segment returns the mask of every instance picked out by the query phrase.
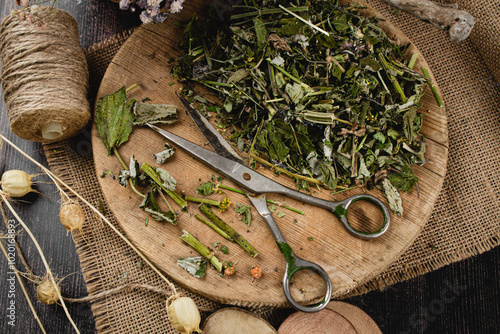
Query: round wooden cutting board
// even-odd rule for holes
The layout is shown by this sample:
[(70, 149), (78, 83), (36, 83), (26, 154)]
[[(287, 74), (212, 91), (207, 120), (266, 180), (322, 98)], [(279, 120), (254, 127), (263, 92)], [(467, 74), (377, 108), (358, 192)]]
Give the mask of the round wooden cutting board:
[[(185, 288), (216, 301), (241, 306), (287, 306), (281, 284), (285, 269), (285, 259), (278, 249), (271, 233), (256, 211), (252, 208), (252, 221), (249, 227), (240, 220), (234, 209), (237, 203), (251, 205), (245, 197), (232, 192), (212, 195), (213, 199), (222, 199), (226, 194), (232, 202), (231, 209), (218, 215), (247, 239), (260, 253), (253, 259), (237, 245), (228, 242), (193, 216), (199, 213), (196, 203), (190, 203), (187, 211), (182, 212), (172, 203), (179, 216), (177, 225), (159, 223), (150, 218), (146, 225), (148, 215), (138, 207), (142, 200), (129, 187), (124, 188), (107, 174), (110, 170), (117, 176), (121, 166), (115, 155), (109, 156), (94, 127), (92, 137), (95, 166), (98, 176), (104, 172), (107, 176), (98, 178), (108, 205), (129, 239), (159, 268)], [(327, 271), (333, 285), (333, 296), (338, 297), (359, 286), (384, 270), (400, 256), (412, 243), (428, 220), (442, 185), (446, 167), (448, 141), (445, 109), (438, 106), (429, 88), (423, 99), (425, 116), (425, 123), (422, 133), (426, 138), (428, 163), (421, 167), (415, 167), (415, 173), (419, 177), (418, 190), (403, 194), (404, 216), (391, 215), (391, 228), (382, 238), (368, 241), (352, 237), (331, 213), (278, 195), (268, 195), (269, 198), (303, 211), (303, 215), (279, 207), (274, 216), (285, 238), (298, 256), (317, 263)], [(183, 30), (169, 21), (162, 24), (150, 24), (139, 27), (119, 51), (107, 70), (98, 93), (98, 97), (112, 93), (122, 87), (140, 83), (140, 87), (128, 94), (139, 101), (148, 97), (152, 103), (174, 104), (178, 106), (179, 121), (164, 128), (200, 145), (205, 145), (206, 141), (185, 112), (174, 94), (182, 86), (171, 77), (169, 61), (180, 53), (177, 44)], [(187, 230), (208, 247), (218, 241), (229, 248), (229, 254), (216, 253), (221, 261), (232, 261), (237, 273), (230, 277), (221, 277), (215, 269), (208, 269), (204, 279), (195, 278), (176, 264), (179, 258), (197, 255), (193, 249), (181, 240), (182, 230)], [(173, 157), (162, 165), (178, 182), (178, 193), (194, 196), (199, 185), (219, 175), (178, 148)], [(153, 154), (161, 151), (166, 141), (148, 128), (135, 128), (127, 143), (118, 149), (125, 162), (133, 155), (140, 162), (156, 166)], [(293, 296), (299, 301), (306, 303), (322, 297), (324, 288), (315, 275), (306, 273), (298, 278), (291, 287)], [(194, 11), (206, 13), (206, 4), (201, 0), (186, 1), (182, 19), (189, 19)], [(314, 189), (314, 195), (326, 199), (339, 200), (363, 191), (357, 189), (332, 196), (328, 190)], [(259, 171), (280, 183), (295, 188), (293, 181), (285, 176), (278, 176), (261, 167)], [(408, 39), (398, 30), (385, 21), (382, 25), (389, 35), (402, 42)], [(259, 279), (254, 281), (249, 270), (256, 265), (260, 266), (265, 274)], [(356, 207), (368, 218), (373, 214), (372, 206), (361, 204)], [(421, 54), (415, 69), (427, 65)], [(366, 16), (380, 15), (368, 7)], [(370, 192), (386, 202), (384, 196), (378, 191)], [(226, 179), (222, 184), (237, 187)], [(420, 52), (412, 46), (412, 53)]]

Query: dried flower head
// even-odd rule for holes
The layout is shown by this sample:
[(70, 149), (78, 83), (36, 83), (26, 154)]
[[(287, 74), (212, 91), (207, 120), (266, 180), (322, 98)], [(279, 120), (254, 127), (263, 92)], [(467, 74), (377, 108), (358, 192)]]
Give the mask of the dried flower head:
[(160, 23), (166, 20), (170, 14), (175, 14), (180, 12), (183, 8), (183, 4), (185, 0), (120, 0), (120, 6), (119, 4), (121, 10), (128, 10), (134, 13), (137, 8), (141, 9), (140, 16), (139, 16), (141, 20), (144, 24), (153, 22), (156, 23)]
[(179, 13), (183, 8), (182, 3), (183, 5), (184, 0), (179, 0), (172, 2), (169, 9), (169, 12), (173, 14)]

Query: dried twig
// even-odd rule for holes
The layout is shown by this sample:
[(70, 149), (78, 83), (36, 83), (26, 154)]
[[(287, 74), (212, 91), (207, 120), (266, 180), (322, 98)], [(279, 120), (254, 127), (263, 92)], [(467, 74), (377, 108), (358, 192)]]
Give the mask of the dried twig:
[(460, 42), (468, 37), (475, 23), (475, 18), (465, 10), (459, 10), (457, 4), (444, 4), (428, 0), (382, 0), (390, 5), (413, 15), (424, 22), (428, 22), (448, 33), (451, 41), (454, 42)]

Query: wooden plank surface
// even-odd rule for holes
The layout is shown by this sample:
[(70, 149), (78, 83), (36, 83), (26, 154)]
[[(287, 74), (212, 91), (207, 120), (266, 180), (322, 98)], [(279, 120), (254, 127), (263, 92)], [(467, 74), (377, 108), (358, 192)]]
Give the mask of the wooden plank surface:
[[(304, 215), (289, 212), (276, 221), (290, 245), (298, 256), (317, 263), (327, 271), (332, 282), (334, 297), (341, 296), (386, 269), (416, 238), (427, 221), (441, 188), (446, 170), (447, 150), (446, 110), (438, 106), (429, 88), (422, 99), (426, 116), (423, 131), (427, 139), (431, 163), (425, 167), (416, 167), (415, 172), (419, 179), (419, 189), (402, 195), (405, 210), (403, 216), (391, 215), (392, 227), (381, 239), (367, 241), (352, 237), (330, 213), (274, 194), (268, 197), (304, 211)], [(230, 255), (219, 254), (220, 260), (237, 262), (237, 274), (230, 278), (221, 278), (212, 270), (201, 280), (193, 277), (176, 265), (176, 259), (194, 254), (189, 246), (178, 239), (186, 229), (207, 246), (222, 238), (194, 218), (198, 211), (195, 204), (190, 204), (188, 211), (180, 214), (177, 226), (150, 221), (146, 227), (144, 223), (148, 215), (138, 208), (142, 198), (133, 195), (132, 190), (125, 190), (111, 177), (98, 179), (109, 206), (129, 238), (162, 270), (180, 284), (199, 294), (220, 302), (245, 306), (256, 305), (286, 306), (281, 284), (285, 269), (285, 261), (267, 227), (256, 211), (252, 209), (253, 223), (248, 228), (240, 222), (232, 209), (220, 216), (259, 249), (258, 258), (252, 258), (235, 245), (229, 245)], [(140, 83), (140, 87), (128, 95), (138, 100), (149, 98), (151, 102), (180, 105), (174, 93), (182, 87), (171, 77), (168, 61), (181, 53), (176, 45), (182, 33), (181, 29), (169, 23), (142, 26), (130, 37), (116, 56), (105, 75), (98, 93), (98, 97), (112, 93), (120, 87)], [(209, 180), (214, 173), (212, 169), (198, 162), (180, 149), (163, 167), (168, 170), (178, 182), (178, 191), (192, 196), (200, 184)], [(149, 129), (141, 128), (134, 130), (128, 142), (118, 150), (126, 162), (133, 154), (140, 164), (144, 162), (154, 165), (153, 154), (162, 150), (165, 140)], [(292, 285), (292, 294), (304, 304), (322, 296), (323, 287), (315, 280), (314, 275), (304, 275)], [(92, 132), (94, 157), (97, 174), (110, 170), (116, 175), (122, 167), (116, 157), (108, 155), (96, 132)], [(167, 129), (202, 146), (206, 141), (180, 106), (179, 121)], [(315, 196), (331, 200), (340, 200), (363, 191), (356, 189), (332, 197), (327, 190), (318, 190)], [(295, 187), (293, 181), (283, 176), (279, 177), (262, 167), (259, 172), (291, 188)], [(251, 284), (250, 268), (257, 264), (265, 270), (264, 278)], [(400, 42), (407, 42), (406, 36), (387, 22), (382, 27)], [(373, 207), (362, 204), (357, 207), (366, 218), (375, 214)], [(242, 195), (229, 194), (232, 203), (250, 204)], [(183, 14), (190, 18), (190, 10), (196, 10), (197, 1), (193, 1)], [(416, 67), (428, 66), (420, 53)], [(371, 16), (377, 14), (368, 7), (364, 15)], [(410, 46), (411, 53), (419, 53), (415, 46)], [(373, 195), (384, 198), (380, 192), (374, 190)], [(227, 180), (226, 185), (235, 186)]]

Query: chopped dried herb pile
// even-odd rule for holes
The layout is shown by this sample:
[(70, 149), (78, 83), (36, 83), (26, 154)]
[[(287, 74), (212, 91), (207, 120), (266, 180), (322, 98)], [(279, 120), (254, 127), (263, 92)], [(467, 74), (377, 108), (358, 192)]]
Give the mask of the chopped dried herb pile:
[[(411, 55), (407, 53), (408, 45), (397, 45), (381, 30), (374, 19), (361, 16), (356, 7), (342, 7), (335, 1), (291, 1), (246, 1), (235, 7), (223, 20), (216, 10), (208, 20), (193, 18), (185, 27), (185, 33), (180, 44), (184, 52), (172, 70), (178, 80), (199, 83), (216, 93), (222, 104), (216, 109), (221, 125), (233, 129), (231, 139), (246, 150), (296, 174), (319, 179), (327, 188), (346, 188), (353, 185), (372, 187), (379, 181), (386, 178), (399, 190), (410, 191), (418, 180), (412, 170), (411, 165), (425, 162), (423, 138), (419, 133), (424, 118), (418, 111), (428, 79), (408, 66)], [(305, 182), (298, 180), (299, 187), (306, 187)]]

